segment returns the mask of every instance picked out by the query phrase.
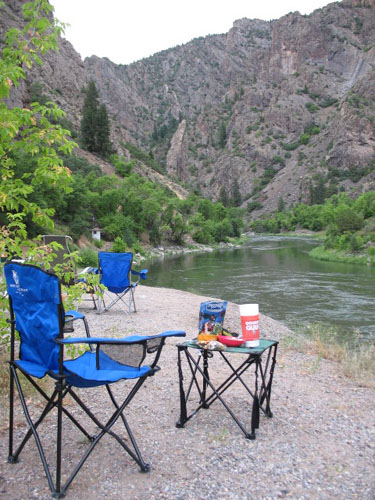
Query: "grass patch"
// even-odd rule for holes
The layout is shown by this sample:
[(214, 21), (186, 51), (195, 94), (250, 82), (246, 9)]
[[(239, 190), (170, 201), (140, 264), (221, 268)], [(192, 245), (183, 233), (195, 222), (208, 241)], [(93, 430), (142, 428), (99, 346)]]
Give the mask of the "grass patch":
[(359, 332), (351, 333), (347, 333), (341, 329), (317, 323), (312, 323), (308, 325), (298, 326), (294, 329), (294, 335), (286, 338), (284, 344), (288, 349), (315, 354), (319, 359), (323, 358), (339, 363), (345, 376), (352, 379), (363, 386), (375, 388), (375, 340), (365, 340), (360, 336)]
[(338, 250), (327, 250), (322, 246), (318, 246), (320, 247), (316, 247), (309, 252), (309, 256), (316, 259), (324, 261), (340, 262), (352, 264), (359, 264), (363, 265), (374, 264), (373, 262), (369, 260), (367, 255), (359, 255), (347, 254), (346, 252)]

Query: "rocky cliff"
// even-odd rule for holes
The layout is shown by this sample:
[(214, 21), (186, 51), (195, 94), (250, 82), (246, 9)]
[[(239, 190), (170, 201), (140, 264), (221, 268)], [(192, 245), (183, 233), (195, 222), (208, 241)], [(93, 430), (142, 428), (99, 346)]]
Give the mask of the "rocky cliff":
[[(237, 20), (228, 33), (200, 38), (129, 65), (116, 65), (106, 58), (90, 57), (83, 62), (68, 41), (61, 40), (59, 53), (49, 53), (44, 65), (29, 74), (24, 86), (13, 96), (14, 101), (27, 102), (33, 89), (40, 88), (64, 109), (73, 129), (79, 130), (84, 88), (90, 78), (94, 79), (102, 101), (107, 107), (112, 123), (112, 139), (119, 152), (127, 154), (125, 144), (132, 143), (154, 155), (164, 167), (167, 175), (190, 189), (200, 190), (204, 196), (217, 199), (224, 186), (229, 196), (237, 179), (243, 204), (254, 209), (253, 214), (274, 210), (281, 201), (288, 206), (299, 201), (308, 202), (327, 194), (343, 190), (353, 193), (375, 188), (375, 86), (375, 6), (373, 0), (345, 0), (317, 10), (307, 17), (295, 12), (271, 22), (246, 19)], [(19, 22), (19, 1), (10, 0), (1, 19), (0, 31), (10, 24)]]

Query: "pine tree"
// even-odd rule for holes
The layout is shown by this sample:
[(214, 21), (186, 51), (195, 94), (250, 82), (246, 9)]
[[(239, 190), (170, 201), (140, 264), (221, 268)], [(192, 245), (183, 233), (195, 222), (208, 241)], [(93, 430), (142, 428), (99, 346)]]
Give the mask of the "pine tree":
[(97, 115), (99, 103), (98, 98), (98, 93), (94, 81), (91, 79), (86, 90), (86, 95), (82, 111), (81, 130), (81, 140), (82, 146), (91, 152), (96, 152), (97, 119)]
[(110, 127), (108, 115), (107, 110), (104, 104), (101, 104), (98, 110), (97, 115), (97, 147), (99, 155), (105, 157), (109, 156), (112, 152), (112, 145), (109, 138), (110, 134)]
[(283, 212), (285, 209), (285, 203), (283, 197), (280, 196), (278, 202), (278, 206), (277, 208), (278, 212)]
[(107, 110), (104, 104), (100, 104), (98, 99), (99, 95), (93, 80), (90, 81), (86, 90), (86, 95), (82, 111), (81, 130), (81, 143), (84, 148), (93, 153), (96, 153), (104, 157), (109, 155), (112, 151), (112, 146), (110, 140), (110, 127)]
[(233, 206), (240, 206), (242, 202), (242, 198), (241, 195), (237, 178), (235, 178), (232, 185), (232, 197), (231, 201)]
[(223, 185), (220, 189), (218, 201), (222, 203), (223, 205), (223, 206), (227, 207), (229, 205), (229, 201), (228, 197), (227, 192), (224, 186)]
[(227, 136), (226, 131), (226, 127), (224, 123), (222, 123), (218, 131), (218, 143), (221, 148), (224, 148), (226, 143)]

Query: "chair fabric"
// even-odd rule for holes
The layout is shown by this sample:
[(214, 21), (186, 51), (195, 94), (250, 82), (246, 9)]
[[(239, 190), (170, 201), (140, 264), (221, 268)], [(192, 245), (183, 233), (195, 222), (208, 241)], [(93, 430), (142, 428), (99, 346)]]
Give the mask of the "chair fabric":
[[(132, 269), (133, 257), (133, 252), (127, 252), (119, 253), (113, 252), (98, 252), (98, 271), (100, 275), (100, 283), (106, 287), (102, 297), (98, 296), (98, 314), (109, 310), (117, 303), (125, 307), (126, 312), (136, 312), (135, 298), (134, 297), (135, 290), (141, 279), (144, 280), (147, 278), (148, 269), (143, 269), (139, 272)], [(132, 282), (132, 276), (137, 276), (136, 282)], [(107, 293), (110, 292), (116, 296), (113, 298)], [(109, 302), (107, 306), (105, 303), (105, 296)]]
[[(9, 442), (9, 463), (16, 463), (20, 454), (30, 437), (34, 436), (51, 492), (56, 499), (62, 497), (96, 445), (105, 434), (110, 434), (146, 473), (150, 466), (144, 461), (125, 415), (126, 408), (148, 377), (160, 370), (157, 364), (166, 339), (173, 336), (180, 337), (185, 336), (185, 332), (173, 330), (147, 336), (134, 335), (122, 338), (90, 337), (88, 332), (86, 337), (64, 338), (64, 328), (66, 317), (61, 297), (61, 283), (57, 276), (31, 265), (11, 262), (5, 264), (4, 269), (9, 299), (11, 332)], [(90, 445), (63, 485), (61, 480), (62, 474), (62, 419), (65, 415), (90, 441)], [(105, 424), (101, 423), (81, 399), (75, 388), (90, 388), (104, 385), (115, 408)], [(56, 466), (53, 475), (43, 450), (40, 427), (45, 418), (53, 409), (57, 409)], [(46, 405), (39, 418), (32, 420), (19, 379), (20, 371), (46, 401)], [(18, 447), (14, 452), (14, 407), (15, 385), (29, 428)], [(92, 436), (70, 411), (71, 404), (64, 406), (64, 397), (69, 394), (99, 430), (99, 434)], [(64, 347), (68, 345), (85, 344), (92, 348), (74, 359), (64, 359)], [(130, 389), (122, 392), (124, 398), (122, 404), (116, 400), (109, 384), (121, 382), (130, 385)], [(49, 397), (36, 380), (51, 376), (55, 381), (55, 388)], [(113, 426), (121, 418), (130, 440), (123, 439), (113, 430)], [(19, 358), (15, 356), (16, 330), (19, 334), (20, 341)], [(80, 319), (80, 314), (73, 310), (70, 314)]]

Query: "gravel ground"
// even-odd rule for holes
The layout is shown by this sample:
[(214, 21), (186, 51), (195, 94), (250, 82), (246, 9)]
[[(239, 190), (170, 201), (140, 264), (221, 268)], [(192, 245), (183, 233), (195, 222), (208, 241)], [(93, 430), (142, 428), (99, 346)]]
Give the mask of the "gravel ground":
[[(211, 499), (346, 499), (375, 500), (375, 391), (358, 385), (344, 377), (336, 364), (308, 354), (292, 352), (283, 348), (283, 338), (291, 333), (286, 327), (261, 314), (261, 337), (280, 340), (272, 394), (272, 420), (262, 415), (256, 441), (247, 440), (221, 404), (217, 402), (208, 410), (201, 410), (181, 429), (174, 427), (179, 415), (176, 338), (169, 339), (159, 362), (162, 370), (147, 381), (129, 408), (129, 420), (146, 462), (151, 463), (151, 472), (140, 473), (138, 467), (112, 438), (104, 436), (65, 495), (68, 500), (88, 498), (93, 499), (133, 500), (172, 499), (186, 500)], [(188, 340), (196, 336), (200, 301), (208, 298), (174, 290), (139, 286), (136, 295), (138, 313), (128, 315), (114, 309), (100, 316), (89, 310), (85, 310), (93, 335), (154, 334), (164, 330), (177, 329), (186, 330)], [(49, 499), (50, 494), (35, 444), (30, 440), (17, 465), (7, 464), (7, 431), (3, 421), (0, 436), (1, 442), (0, 497), (10, 499)], [(86, 444), (79, 433), (67, 422), (65, 428), (67, 443), (71, 446), (64, 458), (65, 471), (69, 471)], [(249, 418), (249, 408), (243, 398), (243, 389), (240, 384), (234, 384), (224, 397), (245, 423)], [(240, 330), (238, 305), (229, 304), (224, 325), (231, 330)], [(90, 391), (90, 400), (98, 415), (104, 416), (108, 407), (104, 392), (95, 390), (95, 398)], [(54, 418), (49, 418), (45, 446), (48, 454), (52, 452), (56, 429)], [(21, 409), (17, 406), (17, 433), (23, 430)]]

